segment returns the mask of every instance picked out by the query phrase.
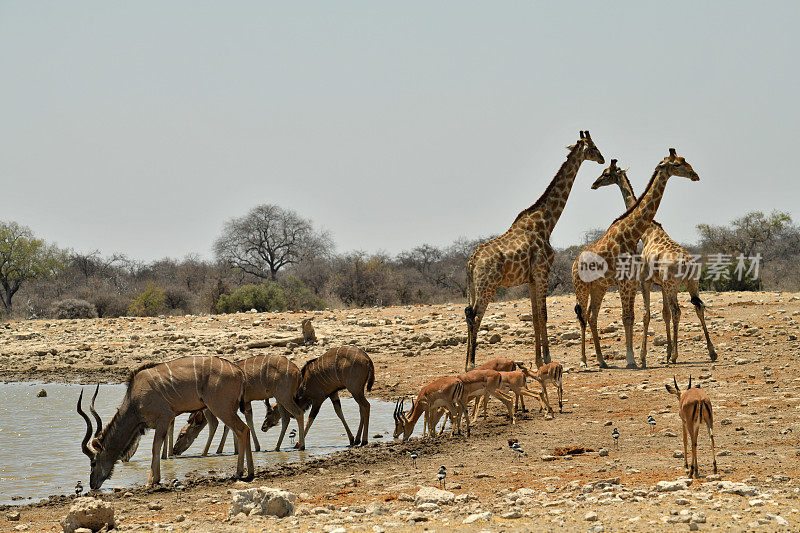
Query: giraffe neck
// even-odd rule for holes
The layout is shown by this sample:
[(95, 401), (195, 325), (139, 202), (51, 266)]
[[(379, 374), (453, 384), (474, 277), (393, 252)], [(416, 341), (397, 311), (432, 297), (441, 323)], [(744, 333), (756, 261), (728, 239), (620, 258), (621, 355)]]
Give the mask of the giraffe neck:
[(548, 239), (560, 217), (562, 213), (576, 176), (581, 164), (584, 160), (584, 151), (581, 143), (577, 143), (570, 151), (565, 161), (540, 198), (532, 206), (520, 213), (514, 223), (540, 212), (544, 225), (541, 233)]
[(636, 202), (636, 198), (630, 182), (626, 175), (623, 175), (624, 182), (619, 182), (618, 185), (620, 189), (625, 205), (626, 205), (626, 209), (630, 209)]
[(620, 224), (619, 228), (621, 235), (626, 233), (637, 241), (641, 238), (645, 231), (649, 229), (660, 204), (668, 179), (670, 175), (659, 165), (656, 169), (646, 189), (642, 195), (632, 207), (627, 210), (625, 214), (618, 219)]

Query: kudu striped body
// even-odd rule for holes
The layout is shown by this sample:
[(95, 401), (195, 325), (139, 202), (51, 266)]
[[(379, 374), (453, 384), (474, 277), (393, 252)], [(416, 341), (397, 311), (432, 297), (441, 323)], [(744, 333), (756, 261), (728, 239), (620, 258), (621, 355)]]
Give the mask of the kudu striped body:
[[(715, 445), (713, 431), (713, 414), (711, 401), (706, 392), (698, 387), (692, 388), (690, 376), (688, 387), (684, 392), (680, 390), (676, 379), (674, 378), (674, 386), (669, 384), (664, 385), (668, 392), (677, 396), (679, 401), (679, 412), (682, 424), (684, 456), (684, 466), (689, 477), (699, 478), (697, 455), (697, 443), (698, 435), (701, 424), (705, 423), (710, 438), (713, 464), (713, 472), (717, 474), (717, 468), (715, 452)], [(691, 453), (692, 459), (691, 468), (688, 464), (687, 443), (687, 432), (691, 438), (692, 449)]]
[[(373, 362), (363, 350), (354, 346), (342, 346), (329, 350), (321, 356), (306, 362), (300, 371), (300, 383), (295, 399), (302, 410), (311, 408), (305, 428), (300, 430), (300, 438), (304, 440), (325, 399), (330, 399), (337, 415), (345, 428), (351, 446), (367, 444), (370, 412), (370, 405), (365, 396), (365, 391), (371, 391), (375, 377)], [(358, 429), (354, 437), (344, 417), (338, 392), (345, 389), (348, 391), (359, 406), (360, 420)], [(261, 427), (264, 431), (276, 424), (278, 416), (283, 420), (287, 416), (284, 407), (279, 404), (277, 409), (269, 410)]]
[(90, 418), (81, 410), (82, 391), (78, 401), (77, 411), (85, 419), (87, 430), (81, 445), (83, 453), (89, 457), (91, 464), (90, 487), (97, 490), (112, 473), (114, 464), (133, 449), (147, 428), (155, 429), (152, 451), (152, 460), (147, 485), (154, 485), (160, 482), (160, 451), (170, 425), (178, 414), (207, 408), (233, 430), (241, 442), (247, 443), (238, 451), (236, 475), (242, 477), (245, 457), (247, 461), (249, 478), (253, 478), (254, 470), (247, 425), (237, 416), (236, 411), (242, 404), (244, 395), (244, 375), (240, 368), (227, 360), (210, 356), (197, 357), (184, 357), (168, 362), (143, 366), (130, 374), (122, 404), (110, 422), (93, 438)]
[[(256, 436), (251, 402), (275, 398), (278, 405), (282, 406), (287, 414), (275, 450), (279, 450), (291, 416), (297, 420), (298, 428), (302, 430), (304, 422), (304, 412), (295, 401), (300, 381), (300, 371), (296, 365), (284, 357), (273, 355), (258, 355), (234, 363), (244, 371), (244, 411), (246, 420), (252, 436), (255, 450), (260, 452), (260, 444)], [(176, 454), (183, 453), (191, 444), (205, 425), (209, 425), (209, 434), (202, 454), (207, 455), (218, 424), (216, 417), (207, 409), (200, 413), (193, 414), (186, 425), (181, 430), (174, 446)], [(222, 452), (229, 428), (225, 425), (217, 453)], [(305, 442), (301, 433), (299, 448), (305, 450)]]

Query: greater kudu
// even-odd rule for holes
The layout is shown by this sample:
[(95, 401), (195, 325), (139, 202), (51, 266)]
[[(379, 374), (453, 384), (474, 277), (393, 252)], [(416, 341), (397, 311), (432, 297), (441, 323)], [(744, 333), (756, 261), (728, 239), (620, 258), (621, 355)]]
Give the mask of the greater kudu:
[(237, 462), (236, 475), (242, 478), (245, 457), (248, 465), (248, 480), (254, 476), (253, 458), (249, 442), (249, 428), (236, 414), (237, 408), (243, 407), (244, 375), (241, 369), (226, 359), (210, 356), (180, 358), (169, 362), (145, 365), (129, 375), (126, 392), (121, 405), (110, 422), (93, 438), (91, 421), (81, 408), (82, 390), (77, 405), (77, 411), (86, 422), (87, 430), (81, 445), (83, 453), (89, 457), (91, 466), (90, 487), (97, 490), (112, 473), (115, 463), (130, 452), (146, 429), (155, 429), (151, 467), (147, 482), (148, 486), (160, 483), (160, 451), (168, 430), (176, 415), (207, 408), (232, 429), (244, 446), (240, 446)]
[[(304, 418), (304, 412), (294, 400), (300, 384), (300, 371), (296, 365), (285, 357), (273, 355), (259, 355), (235, 362), (243, 370), (245, 378), (244, 407), (245, 418), (250, 429), (256, 451), (260, 451), (260, 445), (257, 439), (253, 418), (251, 401), (266, 400), (274, 397), (287, 414), (275, 450), (279, 450), (291, 416), (297, 420), (298, 428), (301, 432), (298, 449), (306, 449), (302, 433)], [(218, 424), (216, 417), (207, 409), (201, 413), (194, 413), (186, 424), (180, 431), (174, 446), (175, 454), (183, 453), (191, 444), (205, 425), (209, 424), (209, 435), (202, 455), (207, 455)], [(228, 433), (227, 425), (216, 453), (221, 453)]]
[[(301, 381), (295, 400), (300, 407), (304, 410), (311, 406), (311, 410), (304, 430), (300, 431), (300, 440), (304, 438), (318, 413), (324, 400), (329, 398), (348, 435), (350, 445), (366, 445), (368, 441), (368, 433), (370, 405), (365, 396), (365, 391), (371, 391), (375, 377), (373, 362), (362, 349), (352, 346), (343, 346), (329, 350), (321, 356), (306, 362), (301, 371)], [(355, 438), (350, 430), (342, 412), (338, 392), (346, 388), (359, 406), (360, 422)], [(276, 424), (279, 417), (283, 420), (285, 429), (287, 414), (283, 406), (279, 404), (277, 409), (268, 412), (262, 425), (264, 431)]]

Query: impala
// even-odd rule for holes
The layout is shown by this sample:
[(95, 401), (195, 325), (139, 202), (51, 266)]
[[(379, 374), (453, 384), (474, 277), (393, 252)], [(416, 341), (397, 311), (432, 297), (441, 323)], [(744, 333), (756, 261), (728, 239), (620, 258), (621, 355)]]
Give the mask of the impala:
[(420, 416), (425, 415), (425, 425), (423, 433), (427, 430), (431, 436), (435, 436), (435, 424), (432, 424), (434, 414), (438, 409), (444, 407), (453, 417), (457, 413), (457, 424), (454, 420), (453, 427), (457, 427), (460, 434), (460, 422), (462, 414), (466, 422), (468, 437), (470, 433), (469, 418), (462, 396), (464, 386), (459, 378), (452, 376), (446, 376), (438, 379), (424, 386), (418, 394), (416, 401), (412, 401), (411, 409), (407, 414), (404, 410), (404, 403), (405, 399), (397, 400), (394, 413), (395, 424), (394, 439), (402, 435), (405, 442), (413, 432), (414, 427)]
[[(681, 391), (674, 376), (674, 386), (669, 384), (664, 385), (668, 392), (677, 396), (679, 403), (679, 412), (682, 424), (684, 456), (684, 466), (690, 478), (698, 478), (697, 445), (698, 434), (701, 424), (705, 423), (710, 438), (713, 463), (713, 472), (717, 474), (717, 469), (713, 431), (713, 415), (711, 401), (707, 394), (698, 387), (692, 388), (690, 375), (688, 387), (685, 391)], [(691, 437), (692, 449), (692, 463), (690, 468), (687, 462), (687, 431)]]

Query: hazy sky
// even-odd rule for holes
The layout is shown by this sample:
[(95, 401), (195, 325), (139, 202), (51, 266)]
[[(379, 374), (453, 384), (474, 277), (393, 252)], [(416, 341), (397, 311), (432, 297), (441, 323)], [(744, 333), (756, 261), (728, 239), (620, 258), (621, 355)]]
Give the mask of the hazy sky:
[[(749, 210), (787, 210), (800, 222), (800, 188), (794, 155), (800, 153), (799, 2), (588, 2), (278, 2), (0, 2), (0, 9), (0, 219), (24, 223), (45, 239), (82, 251), (122, 252), (143, 260), (196, 253), (206, 257), (225, 220), (264, 202), (290, 208), (332, 232), (339, 251), (359, 249), (394, 253), (424, 243), (444, 245), (461, 236), (473, 237), (504, 232), (519, 212), (540, 197), (582, 129), (588, 129), (607, 160), (618, 157), (639, 193), (671, 145), (694, 166), (702, 181), (672, 178), (657, 216), (676, 241), (695, 242), (697, 222), (725, 223)], [(618, 189), (588, 189), (603, 167), (586, 161), (551, 240), (556, 247), (576, 243), (587, 228), (606, 227), (624, 208)]]

